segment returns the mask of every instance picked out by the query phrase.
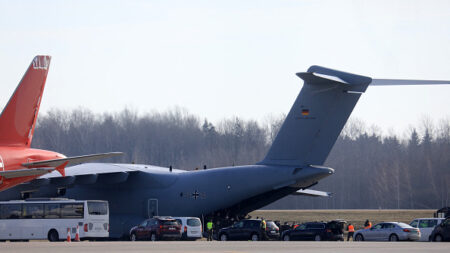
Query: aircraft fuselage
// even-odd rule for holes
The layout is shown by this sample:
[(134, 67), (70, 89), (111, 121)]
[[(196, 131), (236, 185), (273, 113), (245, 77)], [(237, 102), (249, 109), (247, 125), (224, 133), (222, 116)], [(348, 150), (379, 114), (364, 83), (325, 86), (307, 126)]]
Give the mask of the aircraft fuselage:
[[(146, 173), (141, 171), (129, 174), (123, 183), (116, 182), (124, 179), (119, 175), (97, 178), (95, 184), (90, 184), (87, 178), (84, 186), (82, 181), (67, 189), (63, 197), (82, 199), (100, 199), (109, 201), (111, 218), (110, 237), (117, 237), (125, 236), (131, 227), (136, 225), (144, 219), (155, 215), (209, 217), (216, 215), (224, 217), (230, 215), (236, 215), (236, 210), (227, 209), (247, 200), (266, 193), (270, 193), (288, 187), (294, 191), (301, 188), (305, 188), (317, 182), (321, 179), (333, 173), (333, 169), (327, 168), (320, 169), (314, 168), (297, 168), (285, 166), (252, 165), (246, 166), (227, 167), (196, 171), (177, 172), (161, 171)], [(242, 206), (244, 215), (257, 208)], [(290, 193), (284, 193), (276, 196), (276, 200), (289, 194)], [(267, 205), (263, 202), (260, 206)]]

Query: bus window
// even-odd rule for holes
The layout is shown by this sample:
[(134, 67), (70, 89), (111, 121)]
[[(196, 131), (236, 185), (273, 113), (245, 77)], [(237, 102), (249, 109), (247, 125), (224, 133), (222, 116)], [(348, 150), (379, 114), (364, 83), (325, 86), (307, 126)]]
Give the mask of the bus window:
[(0, 210), (1, 219), (18, 219), (22, 218), (22, 208), (21, 204), (3, 204), (5, 205), (1, 205), (1, 212)]
[(23, 218), (30, 219), (40, 219), (44, 217), (44, 206), (43, 204), (35, 203), (27, 203), (23, 205)]
[(61, 218), (83, 218), (84, 216), (84, 204), (82, 203), (74, 203), (72, 204), (61, 204)]
[(59, 218), (61, 217), (60, 212), (60, 204), (54, 203), (47, 203), (46, 202), (44, 211), (45, 209), (44, 217), (47, 219), (54, 219)]
[(107, 215), (108, 209), (107, 202), (99, 202), (89, 201), (87, 202), (88, 208), (88, 213), (91, 215)]

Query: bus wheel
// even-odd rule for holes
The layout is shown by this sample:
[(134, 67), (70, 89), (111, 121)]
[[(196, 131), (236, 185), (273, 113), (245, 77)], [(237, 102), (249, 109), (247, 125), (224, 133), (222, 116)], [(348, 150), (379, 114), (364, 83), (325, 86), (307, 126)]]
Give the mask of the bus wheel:
[(54, 229), (51, 229), (48, 234), (48, 239), (50, 242), (54, 242), (59, 241), (59, 236), (58, 232)]

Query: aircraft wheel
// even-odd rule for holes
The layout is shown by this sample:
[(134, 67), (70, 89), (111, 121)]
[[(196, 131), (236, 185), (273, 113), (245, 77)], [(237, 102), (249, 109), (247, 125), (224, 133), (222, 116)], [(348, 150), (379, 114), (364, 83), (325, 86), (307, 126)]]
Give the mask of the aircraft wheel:
[(389, 241), (399, 241), (399, 239), (397, 235), (395, 234), (391, 234), (389, 237)]
[(315, 241), (321, 241), (321, 239), (322, 239), (320, 235), (316, 235), (314, 238)]
[(228, 236), (225, 234), (221, 234), (220, 236), (220, 240), (223, 241), (227, 241), (228, 240)]
[(364, 237), (360, 234), (357, 234), (355, 238), (355, 241), (364, 241)]

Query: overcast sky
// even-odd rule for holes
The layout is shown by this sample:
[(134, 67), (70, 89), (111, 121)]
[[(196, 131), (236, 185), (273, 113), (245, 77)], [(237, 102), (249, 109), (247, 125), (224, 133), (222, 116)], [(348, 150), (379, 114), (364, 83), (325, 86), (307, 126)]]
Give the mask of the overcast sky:
[[(214, 122), (232, 116), (261, 120), (271, 114), (287, 113), (301, 88), (302, 82), (294, 73), (308, 70), (309, 65), (319, 65), (377, 78), (398, 78), (450, 80), (450, 1), (326, 1), (316, 0), (232, 1), (110, 1), (0, 1), (0, 109), (6, 104), (33, 57), (39, 53), (53, 56), (41, 109), (42, 114), (53, 108), (72, 109), (85, 106), (95, 112), (117, 112), (127, 107), (142, 113), (167, 110), (176, 106), (184, 107), (190, 112)], [(404, 130), (410, 125), (417, 125), (421, 117), (427, 116), (435, 121), (450, 117), (450, 86), (395, 87), (370, 87), (360, 100), (352, 115), (384, 129)]]

